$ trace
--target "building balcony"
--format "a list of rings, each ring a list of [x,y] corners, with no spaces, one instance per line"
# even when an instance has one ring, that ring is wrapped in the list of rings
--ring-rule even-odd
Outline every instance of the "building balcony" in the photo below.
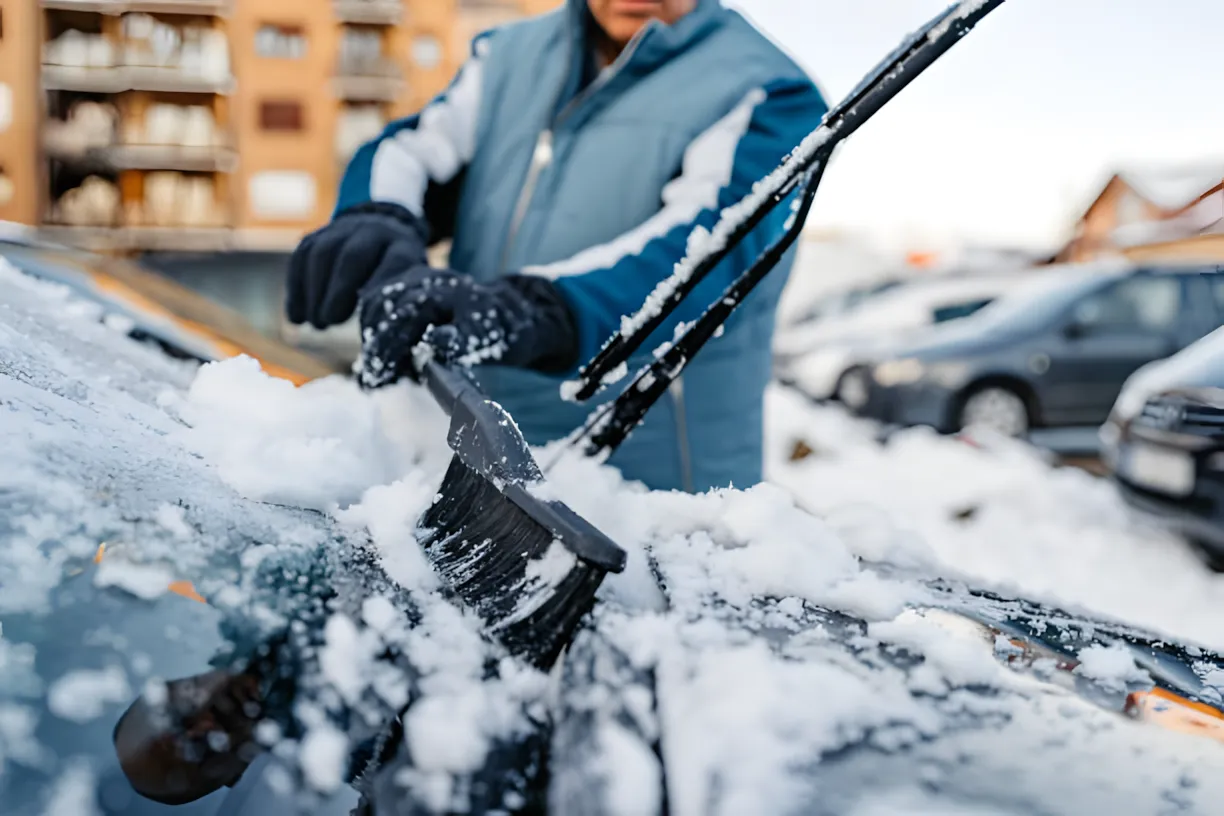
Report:
[[[133,91],[212,94],[226,95],[233,92],[235,84],[234,76],[212,77],[190,74],[175,68],[118,65],[107,67],[90,67],[44,64],[41,71],[41,82],[44,90],[112,94]]]
[[[128,13],[169,14],[180,14],[196,16],[228,16],[232,9],[232,0],[40,0],[40,5],[43,9],[97,13],[113,15]]]
[[[403,16],[403,7],[400,0],[333,0],[333,8],[335,16],[339,22],[353,24],[386,25],[390,26],[399,24]]]
[[[396,100],[402,94],[406,84],[401,67],[389,58],[380,59],[340,61],[333,79],[333,91],[337,98],[347,101],[389,102]]]
[[[233,230],[229,228],[89,226],[47,224],[38,229],[38,236],[47,241],[74,247],[87,251],[109,254],[115,253],[165,251],[186,252],[223,252],[234,250]]]
[[[70,150],[54,144],[48,144],[45,151],[48,157],[87,168],[118,171],[127,170],[170,170],[184,172],[233,173],[237,166],[237,154],[232,148],[217,146],[198,146],[147,144],[119,144],[89,147],[82,150]]]
[[[290,252],[297,246],[306,231],[302,229],[274,228],[237,228],[90,226],[46,224],[32,231],[35,236],[46,241],[97,253],[166,252]]]

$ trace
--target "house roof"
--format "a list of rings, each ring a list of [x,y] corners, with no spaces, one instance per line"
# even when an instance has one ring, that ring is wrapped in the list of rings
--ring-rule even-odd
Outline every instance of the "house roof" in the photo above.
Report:
[[[1119,247],[1129,247],[1152,243],[1172,241],[1190,237],[1224,233],[1224,184],[1218,183],[1204,193],[1198,194],[1196,204],[1182,208],[1170,216],[1154,220],[1120,225],[1111,232],[1111,238]]]
[[[1117,172],[1117,176],[1139,195],[1163,210],[1178,210],[1190,204],[1224,180],[1224,161],[1210,163],[1163,166],[1133,167]]]

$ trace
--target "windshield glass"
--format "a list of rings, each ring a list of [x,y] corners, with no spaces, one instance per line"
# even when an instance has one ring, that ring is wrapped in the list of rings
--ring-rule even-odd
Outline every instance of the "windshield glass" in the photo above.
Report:
[[[1083,295],[1102,285],[1120,273],[1090,272],[1069,272],[1060,270],[1039,273],[1030,281],[1013,290],[969,317],[973,326],[982,327],[1018,329],[1039,327],[1052,320],[1062,311]]]

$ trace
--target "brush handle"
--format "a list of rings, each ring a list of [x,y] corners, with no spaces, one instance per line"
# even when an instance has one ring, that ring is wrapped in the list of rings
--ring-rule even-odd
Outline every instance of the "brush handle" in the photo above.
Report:
[[[453,417],[456,405],[466,402],[470,402],[475,394],[479,399],[483,399],[469,377],[431,358],[421,369],[421,378],[436,402],[448,416]]]
[[[543,476],[516,424],[501,406],[484,395],[468,375],[433,358],[421,366],[421,377],[434,399],[451,419],[447,443],[465,465],[488,478],[497,480],[506,485],[524,485],[542,480]]]

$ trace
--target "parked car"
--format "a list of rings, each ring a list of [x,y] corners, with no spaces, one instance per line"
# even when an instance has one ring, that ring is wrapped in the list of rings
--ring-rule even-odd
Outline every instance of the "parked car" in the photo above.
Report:
[[[114,326],[122,326],[131,337],[155,343],[170,355],[203,363],[245,354],[258,360],[265,371],[298,384],[342,371],[342,367],[258,332],[238,313],[132,261],[110,257],[35,240],[19,225],[0,226],[0,258],[28,275],[65,286],[71,293],[101,309],[98,317]]]
[[[1172,357],[1137,372],[1125,386],[1107,423],[1102,428],[1102,460],[1127,503],[1181,534],[1196,546],[1213,568],[1224,571],[1224,327]]]
[[[1148,363],[1136,370],[1124,383],[1107,419],[1098,430],[1099,454],[1104,464],[1111,467],[1116,460],[1117,451],[1127,425],[1142,411],[1148,400],[1164,391],[1189,384],[1210,386],[1216,384],[1210,377],[1217,360],[1224,356],[1224,326],[1169,357]]]
[[[494,647],[469,637],[466,619],[440,594],[390,582],[362,522],[244,496],[174,437],[180,426],[160,397],[191,382],[190,371],[159,351],[78,316],[77,304],[0,268],[0,620],[0,810],[7,816],[265,816],[400,816],[425,813],[1144,813],[1214,814],[1224,794],[1224,657],[1199,644],[1179,643],[1112,622],[909,575],[901,564],[865,584],[868,593],[830,591],[828,604],[871,610],[873,623],[813,601],[809,582],[725,580],[738,560],[717,555],[708,574],[694,553],[717,540],[702,529],[689,547],[671,526],[650,536],[663,577],[682,569],[666,610],[614,594],[597,606],[551,678],[531,676]],[[725,506],[732,555],[743,550],[741,515]],[[378,524],[394,526],[402,510],[383,501]],[[801,532],[790,516],[768,547]],[[909,608],[891,617],[892,597]],[[732,500],[714,493],[693,502]]]
[[[817,299],[790,322],[790,325],[800,325],[836,317],[853,311],[876,296],[903,286],[905,281],[898,279],[886,279],[864,286],[854,287],[833,292]]]
[[[862,301],[857,308],[826,319],[796,324],[779,330],[774,346],[778,379],[795,386],[814,399],[838,399],[845,373],[889,344],[921,329],[965,317],[984,307],[1024,279],[1020,275],[1007,275],[922,279],[895,286]]]
[[[1224,276],[1217,265],[1130,266],[1111,263],[1057,266],[1041,272],[1032,281],[965,320],[930,331],[851,372],[848,404],[859,413],[896,425],[929,425],[945,433],[976,425],[1018,438],[1039,427],[1098,426],[1106,419],[1126,379],[1144,364],[1172,355],[1224,324]]]

